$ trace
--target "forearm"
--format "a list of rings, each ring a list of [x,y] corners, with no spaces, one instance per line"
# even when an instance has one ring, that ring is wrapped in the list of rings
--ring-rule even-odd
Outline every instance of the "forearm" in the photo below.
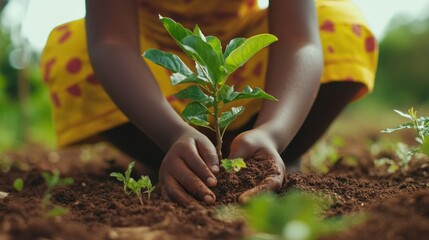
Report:
[[[276,146],[278,152],[282,152],[291,141],[301,126],[310,110],[318,91],[319,83],[323,65],[323,58],[317,25],[317,19],[313,0],[299,0],[293,1],[275,0],[271,0],[269,12],[270,32],[279,38],[278,42],[270,46],[269,61],[267,72],[265,90],[269,93],[276,97],[279,101],[266,101],[264,102],[255,126],[266,131]]]
[[[137,51],[116,43],[104,43],[92,47],[90,52],[92,64],[97,75],[100,79],[104,88],[115,103],[125,114],[139,129],[156,143],[164,151],[168,150],[174,140],[188,128],[181,118],[172,108],[162,95],[158,85],[149,69]]]

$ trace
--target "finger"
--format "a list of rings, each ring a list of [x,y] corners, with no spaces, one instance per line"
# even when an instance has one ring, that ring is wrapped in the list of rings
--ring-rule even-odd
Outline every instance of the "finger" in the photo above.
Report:
[[[239,196],[238,201],[240,203],[245,203],[252,197],[262,192],[271,190],[272,191],[276,191],[280,189],[282,185],[283,181],[281,176],[279,175],[275,175],[277,176],[272,176],[268,177],[262,181],[259,185],[251,189],[246,191]]]
[[[177,203],[183,206],[194,205],[199,205],[199,203],[193,198],[188,194],[186,192],[180,185],[176,180],[176,179],[171,176],[167,176],[164,180],[165,184],[165,192],[168,198]]]
[[[179,161],[177,168],[181,170],[173,172],[173,176],[184,189],[189,193],[194,196],[198,199],[203,201],[208,204],[213,204],[215,201],[215,196],[211,190],[202,182],[200,178],[195,175],[186,165],[183,161]]]
[[[169,201],[171,201],[171,199],[170,199],[166,190],[166,188],[164,184],[163,183],[160,187],[162,196],[164,200]]]
[[[189,151],[186,151],[181,154],[182,160],[183,158],[186,163],[187,167],[192,170],[193,174],[194,173],[209,186],[212,187],[216,186],[217,182],[217,179],[201,157],[198,152],[197,148],[194,145],[194,148]]]
[[[196,145],[198,150],[199,155],[201,156],[203,160],[213,173],[218,173],[219,171],[219,161],[217,153],[215,148],[211,142],[207,139],[205,140],[200,140],[196,141]]]

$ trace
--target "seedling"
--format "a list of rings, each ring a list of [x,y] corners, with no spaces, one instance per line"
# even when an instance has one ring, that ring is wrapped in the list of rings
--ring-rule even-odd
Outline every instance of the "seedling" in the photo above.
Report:
[[[225,171],[229,173],[238,172],[243,168],[247,168],[246,164],[242,158],[236,158],[234,159],[225,159],[221,160],[221,165],[225,170]]]
[[[47,210],[48,205],[52,205],[51,201],[52,193],[57,187],[72,185],[74,181],[72,178],[60,178],[59,172],[58,170],[54,170],[52,174],[48,172],[44,172],[43,171],[42,176],[45,181],[47,188],[42,199],[41,203],[42,209]],[[68,209],[60,207],[61,206],[54,206],[54,207],[50,209],[47,213],[48,216],[52,217],[59,216],[63,215],[68,212]]]
[[[342,137],[338,136],[334,136],[334,137],[320,141],[317,145],[312,148],[308,155],[308,166],[305,166],[305,170],[311,172],[315,172],[319,174],[327,174],[332,166],[333,166],[341,159],[340,154],[338,150],[345,145],[345,141]],[[347,160],[351,160],[351,156]]]
[[[152,185],[150,178],[147,176],[141,176],[141,178],[136,181],[136,180],[131,177],[130,176],[133,168],[135,164],[135,162],[131,162],[128,166],[124,176],[122,173],[120,173],[114,172],[110,174],[111,177],[115,177],[118,181],[123,182],[124,186],[124,190],[125,194],[129,195],[131,193],[137,194],[136,195],[139,200],[141,205],[143,205],[142,197],[142,189],[147,189],[143,193],[146,193],[148,195],[148,199],[150,199],[151,194],[155,188],[156,187]]]
[[[174,95],[180,99],[187,99],[191,101],[186,107],[181,114],[185,121],[193,125],[207,128],[215,132],[216,138],[216,149],[219,161],[222,159],[222,143],[223,136],[229,124],[245,111],[243,106],[232,107],[227,110],[227,104],[241,99],[256,99],[277,100],[259,88],[252,89],[250,86],[246,86],[243,91],[235,91],[234,86],[226,84],[227,78],[236,70],[247,62],[250,57],[265,47],[278,40],[274,35],[268,34],[262,34],[251,37],[247,39],[243,38],[236,38],[231,40],[223,53],[221,43],[219,39],[213,36],[205,36],[196,24],[193,32],[171,19],[160,16],[161,21],[168,32],[173,38],[181,49],[195,62],[195,66],[196,72],[190,69],[177,55],[156,49],[150,49],[145,52],[143,56],[154,63],[166,68],[172,72],[170,79],[173,86],[183,84],[192,84]]]
[[[257,233],[247,239],[272,240],[270,239],[283,240],[309,240],[318,239],[322,236],[342,231],[355,224],[363,221],[363,215],[352,216],[337,218],[323,219],[322,214],[329,206],[328,202],[330,202],[328,197],[294,190],[283,197],[279,197],[271,193],[264,193],[253,198],[244,207],[245,216],[250,225]]]
[[[22,191],[24,186],[24,182],[22,178],[18,178],[14,180],[13,185],[14,189],[19,192],[21,192]]]
[[[392,132],[404,129],[415,129],[417,135],[416,140],[420,145],[420,146],[410,150],[408,153],[411,157],[416,153],[420,152],[425,154],[429,156],[429,117],[417,117],[417,111],[414,110],[414,108],[409,108],[408,113],[404,113],[398,110],[393,110],[401,116],[411,121],[409,121],[398,126],[394,128],[388,128],[381,131],[384,133],[392,133]]]

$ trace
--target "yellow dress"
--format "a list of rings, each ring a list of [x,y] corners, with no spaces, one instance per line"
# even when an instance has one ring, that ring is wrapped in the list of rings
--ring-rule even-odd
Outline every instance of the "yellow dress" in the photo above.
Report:
[[[116,107],[98,81],[89,62],[84,24],[85,20],[81,19],[58,26],[52,30],[42,54],[40,66],[43,78],[50,91],[58,145],[61,147],[93,136],[100,132],[116,127],[129,121],[125,115]],[[269,32],[267,10],[259,9],[256,0],[138,0],[140,22],[141,49],[156,48],[175,53],[189,66],[193,66],[189,58],[179,50],[158,19],[158,14],[171,18],[192,29],[197,23],[205,34],[219,37],[224,47],[234,37],[249,37],[256,34]],[[373,89],[378,56],[378,47],[376,41],[360,11],[349,0],[318,0],[315,7],[317,8],[320,32],[324,54],[324,71],[321,78],[321,83],[337,81],[352,81],[362,83],[362,88],[355,100]],[[228,80],[239,91],[247,85],[263,88],[268,60],[268,49],[266,48],[253,57],[242,67],[237,70]],[[171,86],[169,79],[171,72],[146,60],[147,63],[159,84],[163,94],[178,113],[186,107],[186,102],[173,97],[183,86]],[[244,100],[236,104],[244,105],[246,111],[232,124],[229,129],[235,129],[245,124],[260,108],[261,100]]]

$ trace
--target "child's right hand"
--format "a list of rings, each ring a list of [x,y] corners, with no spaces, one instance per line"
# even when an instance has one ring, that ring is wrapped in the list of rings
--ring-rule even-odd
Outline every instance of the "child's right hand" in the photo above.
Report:
[[[215,194],[207,187],[213,187],[218,183],[213,173],[219,172],[219,165],[215,147],[209,139],[203,134],[194,129],[192,129],[179,137],[173,144],[168,151],[161,164],[159,175],[159,179],[163,196],[185,206],[192,204],[198,204],[195,198],[209,204],[215,203]]]

